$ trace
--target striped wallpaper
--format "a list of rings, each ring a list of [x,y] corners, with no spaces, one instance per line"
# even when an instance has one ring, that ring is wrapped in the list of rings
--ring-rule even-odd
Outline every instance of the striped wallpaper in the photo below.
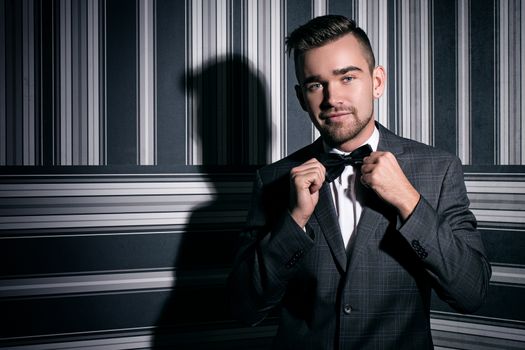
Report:
[[[1,79],[0,89],[1,165],[84,165],[233,164],[263,164],[288,154],[317,135],[307,122],[293,119],[305,117],[295,102],[293,68],[285,53],[284,37],[288,31],[311,16],[336,12],[354,17],[369,33],[379,63],[385,66],[389,75],[387,93],[377,104],[378,120],[401,135],[439,146],[459,155],[466,164],[520,165],[524,164],[525,136],[523,100],[522,37],[525,32],[521,14],[525,11],[521,1],[420,0],[286,1],[197,0],[173,3],[166,0],[24,1],[2,0],[0,13]],[[202,104],[210,104],[217,115],[212,131],[204,131],[211,108],[204,108]],[[238,160],[227,147],[233,141],[241,141],[238,152],[247,154]],[[245,84],[242,90],[232,84],[232,76],[249,75],[234,83]],[[216,153],[208,160],[205,155],[211,148]],[[174,144],[180,154],[170,157]]]
[[[224,300],[224,283],[231,264],[235,237],[243,223],[250,197],[253,169],[278,159],[311,142],[318,135],[295,98],[293,61],[285,53],[284,36],[311,17],[334,12],[354,18],[369,34],[378,62],[387,68],[388,86],[384,96],[376,102],[377,120],[398,134],[437,146],[457,155],[463,160],[469,197],[493,268],[488,302],[475,315],[459,315],[435,297],[432,307],[432,330],[436,349],[521,349],[525,347],[525,258],[525,151],[524,68],[525,2],[518,0],[185,0],[0,0],[0,349],[128,349],[162,347],[217,349],[267,349],[278,324],[274,315],[255,328],[247,328],[230,319]]]

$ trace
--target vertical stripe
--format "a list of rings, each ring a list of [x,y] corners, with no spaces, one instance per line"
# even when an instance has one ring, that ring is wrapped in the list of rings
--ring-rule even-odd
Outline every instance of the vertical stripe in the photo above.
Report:
[[[457,34],[457,65],[458,69],[457,76],[457,129],[457,154],[464,164],[471,164],[471,126],[470,95],[470,31],[469,14],[470,0],[462,0],[458,1],[457,18],[458,27]]]
[[[391,88],[387,90],[388,100],[388,105],[389,111],[388,120],[389,129],[396,133],[400,133],[399,119],[400,111],[399,99],[400,89],[400,62],[398,53],[400,45],[399,44],[399,32],[400,28],[399,23],[398,5],[393,1],[389,1],[387,6],[388,16],[390,19],[387,24],[387,39],[389,46],[387,72],[387,81]]]
[[[81,46],[79,32],[80,34],[81,15],[79,7],[81,5],[79,1],[75,1],[70,4],[71,8],[70,15],[70,38],[69,43],[66,47],[71,57],[71,78],[70,82],[71,86],[71,96],[69,102],[71,104],[70,125],[70,143],[69,148],[71,152],[71,165],[77,165],[80,163],[79,158],[80,154],[79,149],[81,146],[79,134],[80,126],[80,122],[82,118],[80,106],[81,94],[81,87],[80,82],[81,74],[79,62],[80,58],[79,51],[81,50]]]
[[[520,117],[517,123],[519,124],[520,136],[521,144],[519,148],[520,156],[520,164],[525,166],[525,67],[524,69],[525,61],[525,4],[522,2],[520,2],[519,16],[520,20],[520,31],[519,29],[520,37],[520,59],[519,66],[521,67],[520,72],[520,95],[517,97],[520,102],[520,108],[519,112]]]
[[[367,34],[371,43],[376,61],[376,65],[381,65],[388,68],[388,3],[378,0],[369,1],[363,0],[358,0],[356,4],[357,10],[356,22]],[[388,84],[386,84],[386,89],[382,97],[378,100],[374,100],[375,119],[387,127],[389,126],[388,95]],[[387,70],[387,78],[389,73]]]
[[[104,0],[97,0],[93,6],[93,30],[92,34],[93,40],[93,51],[92,55],[94,63],[92,72],[93,76],[93,116],[92,114],[93,122],[92,155],[92,159],[93,165],[106,165],[105,148],[105,120],[106,116],[105,109],[105,90],[104,86],[105,82],[104,74],[105,58],[103,34],[105,31],[105,26],[104,21],[105,17],[104,10]]]
[[[328,4],[327,0],[312,0],[312,18],[325,15],[328,13]]]
[[[400,57],[400,68],[401,72],[400,79],[400,114],[398,115],[400,127],[399,132],[403,137],[410,137],[410,118],[411,114],[410,93],[411,81],[410,46],[410,37],[409,35],[411,18],[409,17],[410,11],[410,0],[400,0],[400,8],[399,21],[401,30],[400,34],[401,36],[399,45]]]
[[[197,76],[203,60],[202,43],[203,39],[202,30],[202,0],[195,0],[188,3],[189,12],[190,34],[188,45],[190,53],[190,58],[188,68],[193,76]],[[187,164],[201,164],[202,160],[202,148],[200,146],[200,139],[198,131],[198,126],[195,120],[197,116],[198,108],[197,94],[196,93],[199,89],[198,81],[192,81],[191,89],[189,92],[189,109],[187,118],[188,132],[187,138],[188,142],[188,155]]]
[[[95,134],[96,121],[95,120],[95,84],[99,82],[95,76],[96,67],[95,67],[97,60],[95,59],[98,52],[98,48],[95,48],[94,28],[96,25],[96,21],[95,14],[97,10],[97,1],[93,1],[87,3],[87,45],[88,49],[87,66],[87,130],[86,128],[89,150],[88,148],[87,163],[89,165],[96,165],[96,149],[94,148]]]
[[[510,83],[509,74],[509,63],[510,59],[509,54],[509,1],[501,1],[499,4],[499,85],[498,93],[499,91],[499,112],[500,116],[499,121],[499,142],[497,162],[498,164],[507,165],[509,164],[509,151],[508,144],[511,137],[509,128],[510,122],[509,117],[509,99],[510,101],[509,88]]]
[[[59,67],[59,60],[56,54],[59,41],[55,36],[57,27],[56,2],[49,4],[40,4],[40,11],[38,15],[40,23],[40,35],[38,39],[39,51],[39,57],[37,93],[39,100],[39,109],[38,113],[40,117],[39,124],[40,142],[40,165],[44,165],[49,166],[57,164],[55,155],[56,146],[55,129],[57,122],[55,114],[57,110],[55,103],[58,99],[56,93],[59,87],[57,83],[56,75]]]
[[[368,15],[369,11],[372,11],[374,6],[373,1],[375,0],[369,1],[358,0],[355,2],[356,12],[356,16],[354,19],[359,27],[361,27],[367,34],[372,45],[373,45],[372,38],[374,32],[373,27],[372,19]]]
[[[284,33],[283,27],[286,22],[282,15],[282,5],[280,1],[273,0],[266,2],[247,1],[247,17],[246,56],[259,74],[258,80],[263,82],[263,91],[259,91],[253,85],[258,85],[257,81],[250,80],[250,88],[254,88],[248,102],[253,109],[254,120],[261,120],[262,116],[260,111],[266,109],[264,105],[267,96],[269,98],[270,142],[261,139],[261,135],[264,135],[264,130],[257,130],[266,127],[255,122],[249,133],[250,140],[255,140],[249,157],[254,163],[258,158],[258,146],[267,145],[267,149],[264,153],[270,158],[266,161],[273,161],[282,158],[286,151],[286,117],[283,92],[284,76],[285,71],[283,67],[284,61],[283,39]]]
[[[155,71],[156,73],[155,64],[156,53],[155,38],[155,1],[151,0],[139,0],[138,7],[138,48],[139,52],[137,56],[139,57],[138,64],[138,118],[138,165],[156,165],[156,130]]]
[[[216,95],[218,111],[217,131],[217,163],[223,165],[228,164],[231,157],[228,150],[231,146],[230,142],[234,140],[231,136],[231,126],[229,122],[230,114],[228,109],[230,104],[228,98],[232,91],[228,74],[228,67],[231,63],[231,0],[221,0],[216,2],[216,11],[217,19],[215,33],[216,31],[216,43],[217,41],[216,51],[213,55],[219,60],[217,66],[217,79],[218,85],[216,90],[217,96]]]
[[[508,66],[513,70],[509,73],[512,81],[510,86],[511,96],[510,106],[512,119],[511,120],[512,126],[510,132],[509,142],[510,156],[510,164],[515,165],[521,165],[521,157],[520,146],[523,141],[521,138],[521,106],[522,100],[520,100],[522,87],[521,85],[523,81],[519,80],[521,77],[521,71],[524,69],[521,65],[521,47],[523,44],[520,31],[522,18],[518,17],[521,10],[522,2],[518,0],[514,0],[510,2],[511,7],[509,13],[511,17],[510,28],[509,47],[511,51],[509,54],[510,61]]]
[[[226,97],[229,91],[225,85],[226,79],[225,64],[221,64],[226,58],[228,43],[227,37],[228,35],[228,17],[227,0],[216,0],[214,4],[215,8],[211,15],[216,14],[216,25],[210,34],[215,34],[215,38],[211,39],[216,42],[216,53],[211,53],[217,61],[217,87],[216,91],[217,111],[217,126],[216,131],[217,137],[216,150],[217,164],[227,164],[227,122],[227,104]]]
[[[426,144],[433,144],[432,118],[433,119],[431,107],[430,106],[430,92],[431,78],[430,59],[431,55],[430,48],[431,41],[430,28],[430,21],[429,0],[420,0],[420,12],[419,16],[420,20],[420,27],[415,29],[420,35],[420,47],[419,52],[414,54],[419,54],[419,59],[421,63],[421,73],[419,80],[421,83],[421,95],[415,98],[421,100],[420,109],[414,116],[415,120],[421,120],[420,131],[419,129],[420,136],[418,140]]]
[[[23,56],[23,70],[22,74],[23,84],[23,103],[22,107],[23,113],[23,145],[23,154],[22,165],[35,165],[35,140],[36,136],[35,127],[35,58],[34,46],[35,44],[34,35],[34,5],[33,0],[24,0],[22,3],[22,10]]]
[[[399,99],[400,107],[399,113],[400,135],[417,140],[428,144],[431,143],[432,126],[431,122],[432,118],[429,100],[431,79],[430,73],[429,50],[430,32],[428,0],[420,1],[402,0],[400,4],[398,23],[402,26],[399,41],[400,69],[400,95]]]
[[[60,76],[60,119],[59,123],[60,127],[60,156],[59,165],[72,165],[71,143],[72,145],[71,124],[72,109],[71,102],[71,93],[72,89],[71,82],[71,73],[72,69],[70,45],[71,45],[71,2],[67,0],[61,0],[60,3]]]
[[[521,74],[522,69],[520,56],[522,43],[520,35],[521,21],[519,16],[521,9],[521,3],[515,0],[499,1],[499,68],[498,105],[499,109],[498,130],[498,146],[497,163],[503,165],[517,165],[521,164],[521,146],[522,142],[521,135],[521,103],[520,99],[521,95]]]
[[[378,16],[376,18],[376,24],[378,32],[374,41],[377,48],[375,49],[376,55],[376,60],[377,64],[382,65],[386,70],[389,65],[388,34],[388,27],[389,23],[388,14],[388,4],[379,0],[376,4],[378,12]],[[389,126],[389,117],[390,113],[389,108],[389,91],[388,76],[389,72],[387,70],[387,79],[383,96],[378,100],[376,108],[378,114],[376,117],[378,121],[388,128]]]
[[[6,54],[7,50],[6,39],[6,25],[5,0],[0,0],[0,166],[7,165],[7,159],[6,155],[7,149],[7,127],[6,92],[7,88],[6,63]]]
[[[99,58],[100,62],[100,79],[102,80],[99,86],[101,90],[99,94],[101,106],[100,107],[101,112],[100,121],[100,148],[101,146],[100,155],[102,158],[100,162],[101,165],[108,165],[108,140],[107,133],[108,125],[107,121],[108,115],[107,105],[108,101],[107,84],[107,72],[108,68],[107,59],[107,51],[106,47],[107,35],[106,36],[107,28],[107,0],[100,0],[100,32],[99,36],[100,42],[99,46],[100,52]]]
[[[78,1],[80,2],[60,1],[59,6],[59,62],[58,67],[60,79],[59,90],[59,135],[58,142],[60,155],[57,165],[96,165],[101,163],[99,159],[101,127],[99,121],[101,111],[100,107],[99,52],[99,41],[98,2]]]
[[[253,39],[253,43],[248,47],[252,50],[248,52],[248,56],[253,62],[260,75],[259,78],[264,80],[265,85],[268,83],[265,68],[264,56],[263,56],[265,45],[264,41],[265,37],[264,26],[265,21],[264,4],[263,2],[249,1],[248,5],[249,9],[249,20],[251,24],[248,30],[252,32],[247,35]],[[254,114],[258,116],[258,111],[257,107],[261,102],[261,95],[266,94],[268,90],[258,91],[254,88],[253,102]],[[257,136],[259,132],[257,123],[252,126],[253,140],[254,140],[253,149],[253,155],[251,159],[256,159],[257,155]],[[269,153],[272,146],[273,138],[273,130],[270,130],[269,135],[270,141],[267,146],[268,146],[267,153]],[[271,104],[271,100],[270,98],[269,104]]]
[[[257,24],[258,20],[257,9],[254,5],[254,1],[248,1],[245,3],[246,19],[246,33],[245,54],[253,68],[253,69],[258,70],[257,40]],[[250,80],[248,88],[250,92],[248,102],[250,109],[250,115],[258,116],[257,110],[258,100],[258,95],[261,93],[257,89],[256,81]],[[257,124],[251,122],[248,133],[250,142],[248,159],[252,160],[257,158]]]
[[[286,117],[284,105],[285,101],[283,97],[284,83],[284,73],[282,68],[284,63],[283,37],[284,29],[283,31],[284,24],[282,20],[282,6],[280,0],[271,0],[269,15],[271,32],[269,41],[270,65],[270,81],[268,85],[271,92],[270,102],[271,104],[271,125],[276,129],[272,131],[272,148],[270,161],[277,161],[286,155]]]
[[[223,122],[223,111],[219,109],[221,101],[218,99],[219,95],[217,90],[220,84],[219,77],[218,57],[217,26],[218,28],[219,18],[217,10],[217,1],[205,0],[203,3],[203,10],[201,14],[203,27],[203,50],[204,54],[200,72],[197,78],[199,81],[198,100],[199,104],[197,117],[199,129],[199,137],[201,141],[200,145],[202,157],[200,164],[219,164],[219,159],[220,153],[219,148],[224,145],[219,145],[220,133],[222,130],[219,129]],[[208,120],[211,115],[215,115],[213,120],[208,125]],[[211,68],[211,75],[207,77],[209,72],[208,68]],[[214,114],[210,113],[214,109]]]
[[[23,36],[24,29],[23,24],[24,13],[23,6],[23,2],[8,2],[5,4],[6,16],[6,72],[6,133],[5,137],[6,143],[6,165],[22,165],[24,157],[23,151],[24,135],[24,84],[23,80],[24,68],[24,64],[23,55],[24,51]]]
[[[88,46],[87,55],[87,95],[87,136],[88,150],[87,165],[101,165],[101,142],[102,138],[101,131],[101,125],[102,111],[100,107],[100,55],[99,48],[100,44],[99,39],[99,0],[87,2],[87,48]]]
[[[312,0],[312,18],[325,15],[328,14],[328,9],[329,3],[328,5],[327,0]],[[312,122],[311,126],[312,130],[312,137],[311,141],[313,142],[316,139],[320,137],[320,134],[316,127],[315,127]]]
[[[192,164],[228,164],[233,155],[228,150],[233,146],[229,144],[232,133],[229,121],[232,117],[229,112],[230,103],[228,100],[231,93],[231,81],[228,76],[231,65],[232,35],[231,0],[216,1],[206,0],[190,2],[189,17],[191,23],[190,42],[191,57],[188,65],[190,73],[190,83],[189,100],[190,108],[188,116],[188,135],[191,142],[188,146],[190,156],[188,161]]]
[[[78,165],[86,165],[88,161],[88,150],[89,148],[87,135],[88,125],[88,121],[87,104],[89,95],[88,90],[88,74],[87,59],[88,55],[87,38],[88,21],[87,14],[88,1],[82,1],[77,4],[78,18],[78,23],[75,25],[78,29],[73,40],[79,43],[79,47],[75,54],[76,54],[75,64],[78,71],[78,77],[74,84],[78,90],[75,100],[78,105],[78,117],[76,118],[75,137],[78,138],[78,147],[74,150],[77,154],[77,161],[73,164]]]
[[[410,112],[407,120],[409,125],[407,127],[408,132],[407,137],[421,141],[421,125],[425,116],[419,115],[421,104],[421,95],[418,94],[423,91],[423,83],[421,79],[423,64],[420,57],[422,30],[419,26],[421,20],[420,16],[422,3],[417,1],[409,0],[408,7],[409,11],[408,15],[410,18],[408,30],[408,43],[407,41],[409,69],[411,69],[409,83],[406,87],[409,92],[409,96]]]

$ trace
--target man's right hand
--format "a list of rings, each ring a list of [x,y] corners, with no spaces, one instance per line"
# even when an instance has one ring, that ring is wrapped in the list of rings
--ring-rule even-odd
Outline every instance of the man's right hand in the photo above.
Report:
[[[289,209],[292,217],[299,226],[303,228],[305,227],[317,204],[319,199],[319,192],[325,180],[325,167],[316,159],[314,158],[298,166],[291,169],[290,174],[290,200]]]

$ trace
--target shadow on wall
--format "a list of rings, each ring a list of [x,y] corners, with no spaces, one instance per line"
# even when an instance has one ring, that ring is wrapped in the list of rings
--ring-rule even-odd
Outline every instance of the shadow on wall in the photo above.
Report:
[[[196,72],[186,72],[186,79],[183,83],[187,93],[192,93],[194,104],[195,126],[202,149],[202,172],[209,184],[216,187],[214,200],[193,210],[190,220],[181,234],[181,239],[175,249],[174,269],[176,274],[175,285],[159,317],[153,343],[153,348],[229,349],[266,348],[268,342],[231,340],[231,329],[240,325],[232,321],[228,308],[225,287],[225,278],[232,264],[236,237],[243,222],[224,223],[223,213],[232,210],[246,210],[249,203],[244,199],[240,199],[215,185],[220,181],[234,181],[231,176],[224,177],[216,170],[241,169],[254,169],[246,165],[265,165],[268,159],[269,121],[265,85],[256,72],[249,66],[247,58],[239,55],[230,55],[210,62]]]

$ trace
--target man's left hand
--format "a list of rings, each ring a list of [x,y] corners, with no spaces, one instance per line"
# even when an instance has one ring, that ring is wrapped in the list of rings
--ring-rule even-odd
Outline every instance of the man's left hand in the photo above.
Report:
[[[371,188],[385,201],[397,208],[402,219],[405,220],[410,216],[420,199],[420,195],[408,180],[393,154],[389,152],[372,152],[369,156],[364,158],[361,170],[362,174],[361,181],[364,185]]]

